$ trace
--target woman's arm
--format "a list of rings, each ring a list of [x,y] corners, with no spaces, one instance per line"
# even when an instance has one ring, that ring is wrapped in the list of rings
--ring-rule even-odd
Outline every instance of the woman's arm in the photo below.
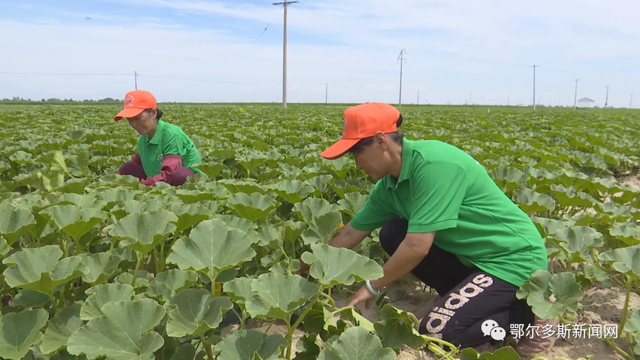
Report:
[[[170,183],[171,177],[176,170],[182,166],[182,158],[178,155],[166,155],[163,161],[161,166],[161,170],[160,174],[141,180],[141,183],[148,186],[152,186],[161,181],[165,182]]]

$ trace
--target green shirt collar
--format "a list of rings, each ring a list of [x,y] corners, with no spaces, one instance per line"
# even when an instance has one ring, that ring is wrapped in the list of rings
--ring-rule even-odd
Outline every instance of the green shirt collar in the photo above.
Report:
[[[392,189],[397,189],[398,184],[404,181],[409,179],[409,176],[412,164],[413,156],[413,146],[412,142],[405,137],[403,137],[402,142],[402,160],[401,172],[397,181],[389,174],[389,180],[387,184],[387,188]]]
[[[153,137],[154,138],[148,139],[148,135],[147,138],[147,144],[151,144],[158,145],[161,143],[162,137],[164,131],[163,131],[165,123],[161,118],[158,122],[156,131]]]

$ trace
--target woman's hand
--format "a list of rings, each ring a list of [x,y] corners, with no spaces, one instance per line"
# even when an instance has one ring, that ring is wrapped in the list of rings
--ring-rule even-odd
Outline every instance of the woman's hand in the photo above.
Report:
[[[369,310],[374,299],[375,301],[375,296],[370,292],[366,286],[363,286],[363,287],[359,289],[353,297],[351,301],[347,306],[351,306],[355,307],[356,306],[360,303],[364,301],[365,303],[365,307],[368,311],[368,308]]]

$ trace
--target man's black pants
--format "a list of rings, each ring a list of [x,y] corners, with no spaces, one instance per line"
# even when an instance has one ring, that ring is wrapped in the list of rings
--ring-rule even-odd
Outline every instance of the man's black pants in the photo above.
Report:
[[[524,324],[524,328],[533,323],[534,315],[526,301],[517,299],[515,295],[518,287],[489,274],[476,267],[469,267],[462,264],[456,255],[445,251],[433,244],[427,256],[412,270],[412,274],[440,294],[440,299],[434,303],[433,307],[420,322],[419,332],[425,335],[440,338],[462,348],[477,346],[487,342],[495,341],[488,332],[487,325],[482,329],[482,324],[487,320],[492,320],[509,335],[511,324]],[[379,235],[382,247],[389,255],[393,254],[406,236],[409,221],[400,218],[388,221],[382,228]]]

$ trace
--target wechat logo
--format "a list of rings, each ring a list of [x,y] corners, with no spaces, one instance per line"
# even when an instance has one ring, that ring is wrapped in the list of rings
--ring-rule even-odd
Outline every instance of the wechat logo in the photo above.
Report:
[[[506,330],[499,326],[497,322],[493,320],[487,320],[482,323],[481,327],[482,333],[483,331],[484,336],[491,336],[491,338],[497,341],[501,341],[505,339],[506,335]]]

